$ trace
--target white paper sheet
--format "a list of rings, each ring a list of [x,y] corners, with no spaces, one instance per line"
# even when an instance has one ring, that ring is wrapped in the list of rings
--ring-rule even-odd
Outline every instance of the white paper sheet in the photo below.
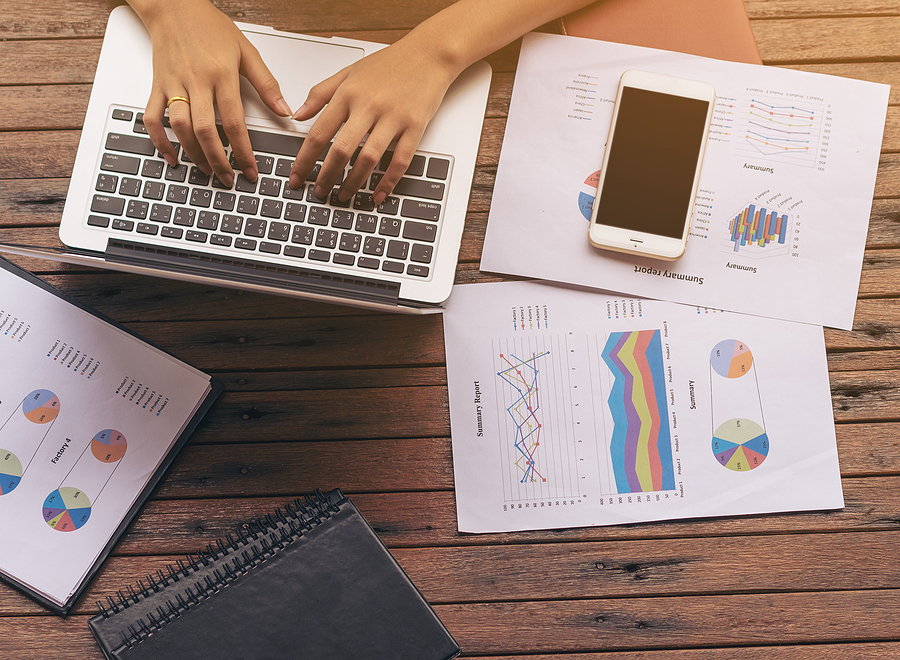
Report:
[[[62,606],[74,592],[211,387],[209,377],[7,271],[0,268],[0,358],[4,367],[0,384],[0,525],[4,541],[0,546],[0,570]]]
[[[840,508],[843,502],[822,327],[658,301],[620,298],[590,290],[533,282],[511,282],[456,286],[444,314],[453,455],[459,529],[465,532],[492,532],[614,524],[668,519]]]
[[[596,287],[641,296],[851,329],[886,113],[889,86],[784,69],[728,62],[599,41],[535,33],[525,36],[518,66],[481,263],[483,270]],[[717,100],[685,257],[674,263],[638,258],[597,250],[587,243],[588,224],[619,77],[629,67],[706,81],[716,88]],[[748,242],[733,238],[749,235],[742,217],[751,211],[771,220]],[[735,217],[745,232],[733,228]]]

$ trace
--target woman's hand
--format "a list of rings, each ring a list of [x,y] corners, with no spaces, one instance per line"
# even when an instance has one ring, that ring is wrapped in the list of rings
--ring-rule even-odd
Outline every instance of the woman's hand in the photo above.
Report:
[[[177,164],[176,150],[169,141],[162,123],[167,104],[171,126],[186,154],[206,174],[215,173],[221,182],[230,186],[235,177],[218,134],[215,111],[217,106],[224,131],[232,147],[236,163],[250,181],[256,181],[258,169],[246,129],[240,93],[240,75],[244,75],[257,91],[265,104],[278,115],[289,116],[291,112],[282,95],[278,84],[256,50],[230,19],[206,0],[130,0],[150,32],[153,43],[153,82],[144,117],[150,139],[169,164]],[[174,97],[183,97],[190,101],[177,100],[170,101]]]
[[[327,197],[347,164],[359,149],[350,173],[339,186],[338,197],[345,202],[363,185],[392,141],[396,140],[392,162],[374,191],[374,202],[377,206],[387,197],[408,167],[427,125],[440,105],[448,88],[459,72],[439,61],[413,40],[406,38],[357,62],[312,88],[305,102],[294,114],[294,119],[305,120],[322,111],[310,130],[292,167],[289,183],[295,189],[302,184],[329,142],[333,141],[316,180],[315,189],[319,197]],[[368,132],[368,138],[360,149],[360,144]]]

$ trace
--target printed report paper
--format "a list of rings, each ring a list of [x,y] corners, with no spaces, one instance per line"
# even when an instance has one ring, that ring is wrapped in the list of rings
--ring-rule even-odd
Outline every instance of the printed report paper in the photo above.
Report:
[[[509,282],[456,286],[444,314],[453,457],[460,532],[495,532],[630,523],[668,519],[842,508],[843,502],[822,327],[660,301],[637,299],[537,282]]]
[[[852,324],[886,113],[889,86],[785,69],[729,62],[600,41],[534,33],[524,37],[490,212],[481,265],[483,270],[595,287],[648,297],[848,329]],[[674,263],[596,250],[586,238],[619,77],[631,68],[702,80],[715,86],[717,98],[685,255]]]
[[[0,358],[4,367],[0,384],[0,527],[4,541],[0,546],[0,571],[61,606],[76,590],[210,390],[210,377],[5,269],[0,269]]]

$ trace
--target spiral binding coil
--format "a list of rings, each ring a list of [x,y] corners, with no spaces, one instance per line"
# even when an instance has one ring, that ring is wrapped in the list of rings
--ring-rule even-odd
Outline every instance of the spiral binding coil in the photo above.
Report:
[[[217,591],[246,573],[339,511],[339,505],[344,499],[339,490],[326,495],[317,489],[314,493],[303,496],[270,514],[244,525],[236,531],[236,536],[228,535],[194,554],[150,575],[121,591],[97,603],[102,617],[107,618],[145,601],[173,584],[183,583],[179,592],[151,611],[146,612],[122,634],[122,644],[131,647],[191,607],[195,606]],[[211,574],[197,575],[215,564]],[[221,561],[228,556],[231,560]]]

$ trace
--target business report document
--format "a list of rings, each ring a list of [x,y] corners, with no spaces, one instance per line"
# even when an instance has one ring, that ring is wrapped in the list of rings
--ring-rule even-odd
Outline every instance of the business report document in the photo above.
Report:
[[[848,329],[852,326],[890,86],[792,70],[721,61],[653,49],[532,32],[523,41],[494,190],[481,265],[482,270],[601,288],[635,295]],[[717,95],[686,251],[681,260],[669,262],[602,251],[589,245],[587,234],[619,77],[632,68],[699,80],[714,85]]]
[[[459,529],[464,532],[496,532],[629,523],[670,519],[842,508],[843,501],[822,327],[660,301],[638,299],[538,282],[508,282],[456,286],[444,314],[453,457]]]

